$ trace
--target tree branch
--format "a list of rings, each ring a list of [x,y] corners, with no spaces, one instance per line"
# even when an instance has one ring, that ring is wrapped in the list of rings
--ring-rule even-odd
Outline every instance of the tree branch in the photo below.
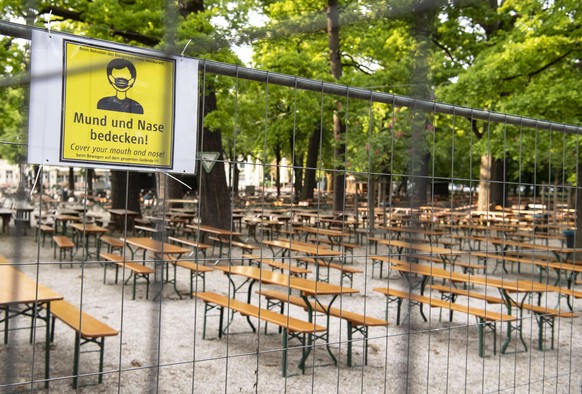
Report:
[[[570,50],[565,53],[547,64],[538,69],[526,74],[517,74],[509,77],[503,78],[502,79],[502,80],[507,81],[515,79],[523,76],[527,76],[530,79],[534,76],[540,73],[554,65],[558,63],[571,53],[572,53],[572,50]]]
[[[120,37],[128,41],[134,41],[147,46],[154,46],[160,43],[160,39],[142,34],[137,32],[129,31],[117,30],[110,26],[109,27],[112,33],[112,34]],[[47,14],[51,11],[54,16],[67,20],[79,22],[86,22],[85,17],[83,12],[68,9],[61,7],[50,6],[39,10],[39,14]]]
[[[456,63],[456,60],[448,48],[447,48],[443,45],[433,36],[432,39],[432,41],[435,45],[443,50],[449,58],[452,61]]]
[[[471,122],[471,129],[478,139],[481,139],[483,136],[483,132],[479,131],[478,127],[477,120],[473,119],[469,119]]]
[[[343,54],[341,54],[345,57],[346,57],[351,60],[351,63],[344,63],[342,62],[344,65],[353,67],[370,76],[373,72],[370,68],[363,65],[357,62],[351,55]]]

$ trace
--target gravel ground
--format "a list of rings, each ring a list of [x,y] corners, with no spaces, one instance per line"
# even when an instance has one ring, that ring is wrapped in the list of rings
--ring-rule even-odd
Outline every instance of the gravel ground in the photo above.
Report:
[[[493,355],[493,335],[485,334],[485,358],[478,357],[478,329],[473,318],[456,312],[452,323],[447,321],[448,313],[430,309],[429,322],[423,322],[416,307],[408,314],[405,308],[403,325],[396,326],[396,305],[391,303],[386,311],[386,299],[372,288],[389,286],[406,289],[409,283],[393,271],[385,279],[372,278],[364,247],[356,250],[354,265],[366,272],[355,276],[354,286],[361,293],[336,300],[335,306],[381,318],[387,315],[391,325],[387,328],[372,328],[370,332],[368,365],[363,365],[361,335],[354,338],[355,366],[348,368],[346,364],[346,325],[333,317],[330,322],[331,350],[340,363],[333,365],[321,341],[316,341],[305,374],[301,375],[297,365],[301,352],[297,349],[289,351],[289,378],[281,375],[281,336],[272,325],[264,335],[264,324],[260,323],[258,332],[253,334],[245,319],[237,315],[229,327],[230,334],[217,339],[218,318],[214,316],[208,319],[207,339],[202,339],[204,307],[202,303],[188,297],[188,272],[178,270],[178,290],[186,296],[181,300],[170,286],[164,287],[162,297],[145,299],[145,286],[138,286],[136,301],[131,299],[131,284],[114,283],[114,269],[108,269],[107,283],[103,283],[103,267],[96,261],[83,261],[80,252],[75,257],[73,267],[55,262],[52,247],[39,245],[29,231],[27,236],[0,235],[0,254],[17,263],[25,273],[61,294],[70,302],[82,306],[83,310],[120,331],[120,335],[106,339],[103,384],[97,384],[94,373],[98,371],[98,353],[81,354],[82,384],[90,385],[76,391],[91,393],[193,392],[197,393],[306,392],[320,393],[339,392],[343,393],[494,392],[533,392],[580,393],[582,378],[582,332],[580,319],[561,319],[555,323],[555,349],[541,352],[537,350],[538,331],[534,316],[525,314],[524,335],[529,350],[525,352],[519,341],[513,340],[506,354],[500,355],[499,350],[506,333],[505,327],[498,327],[497,354]],[[42,379],[44,360],[44,331],[39,328],[34,345],[29,343],[29,329],[10,332],[8,345],[0,346],[1,373],[0,392],[46,391],[63,393],[74,392],[71,385],[75,333],[57,320],[54,342],[51,348],[51,389],[43,391],[41,383],[30,384],[31,378]],[[219,271],[207,274],[206,291],[228,293],[229,279]],[[19,317],[10,326],[26,328],[29,321]],[[304,311],[292,307],[290,314],[305,320]],[[548,306],[557,305],[557,296],[548,294]],[[339,283],[340,277],[333,272],[330,282]],[[471,301],[472,306],[484,307],[480,301]],[[574,303],[574,310],[580,313],[581,305]],[[499,306],[488,305],[488,309],[502,310]],[[550,344],[548,335],[543,344],[548,348]],[[157,291],[154,284],[150,290],[150,296]],[[270,256],[266,248],[263,253]]]

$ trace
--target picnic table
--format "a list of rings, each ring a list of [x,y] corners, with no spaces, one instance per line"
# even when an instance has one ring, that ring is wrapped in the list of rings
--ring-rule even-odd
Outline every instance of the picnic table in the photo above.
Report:
[[[173,285],[174,290],[181,299],[182,297],[177,288],[176,273],[176,261],[184,254],[188,254],[191,250],[186,248],[145,237],[129,237],[127,238],[121,238],[128,246],[131,252],[131,258],[133,261],[135,253],[139,250],[143,250],[143,261],[145,264],[147,251],[153,253],[155,258],[155,262],[162,262],[166,266],[162,270],[163,283],[168,283]],[[169,271],[168,263],[171,263],[173,267],[173,280],[169,275],[168,269]],[[166,259],[161,257],[164,255],[173,256],[173,259]]]
[[[489,276],[469,275],[462,273],[454,272],[436,267],[404,262],[400,263],[394,258],[393,261],[392,269],[404,274],[406,279],[409,280],[408,274],[421,275],[420,291],[421,295],[425,293],[426,285],[431,278],[443,279],[452,283],[463,283],[467,287],[476,284],[496,288],[499,292],[509,315],[512,315],[512,308],[517,307],[519,311],[519,317],[523,315],[525,301],[531,293],[540,294],[550,292],[560,292],[560,288],[546,285],[527,280],[514,280],[493,278]],[[511,340],[512,332],[517,331],[522,344],[527,351],[527,345],[523,337],[522,319],[507,322],[507,336],[500,352],[505,352]],[[520,300],[519,294],[523,294]]]
[[[10,209],[0,209],[0,216],[2,219],[2,233],[7,232],[9,227],[9,223],[12,217],[13,211]]]
[[[84,235],[84,239],[83,246],[85,254],[88,259],[91,255],[90,248],[89,249],[90,242],[90,238],[93,237],[95,242],[93,243],[98,251],[99,247],[100,238],[109,231],[105,228],[101,227],[91,223],[73,223],[69,226],[73,229],[73,239],[77,247],[77,251],[79,249]],[[98,257],[96,252],[95,254],[97,258]]]
[[[63,296],[31,279],[19,270],[11,266],[4,265],[0,267],[0,308],[5,311],[4,324],[5,328],[4,333],[4,344],[8,343],[9,321],[18,316],[26,316],[31,322],[42,320],[46,323],[45,332],[45,388],[48,388],[50,375],[50,341],[51,335],[50,314],[51,302],[62,300]],[[45,314],[40,313],[43,306],[47,310]],[[20,310],[19,306],[25,306],[24,310]]]
[[[258,217],[248,217],[244,219],[245,223],[247,227],[248,235],[254,238],[255,242],[259,242],[257,239],[257,227],[261,226],[264,228],[268,228],[269,232],[269,238],[271,238],[274,232],[278,232],[283,223],[277,220],[269,219]]]
[[[461,255],[466,254],[469,252],[434,246],[421,242],[418,243],[384,239],[380,238],[370,238],[371,241],[388,246],[391,249],[397,249],[397,254],[401,255],[405,249],[412,251],[419,254],[413,256],[418,258],[425,256],[429,257],[433,255],[438,255],[443,265],[446,266],[447,264],[454,265],[456,260]]]
[[[127,217],[127,229],[129,230],[133,228],[135,218],[140,216],[140,212],[124,209],[109,209],[108,211],[111,216],[111,221],[114,225],[115,230],[124,231],[124,226],[125,220]]]
[[[228,230],[200,224],[189,224],[185,226],[192,230],[199,232],[200,235],[198,241],[205,244],[205,238],[206,234],[209,234],[221,237],[237,237],[241,235],[240,232]]]
[[[280,257],[283,261],[286,257],[288,258],[291,252],[295,252],[299,253],[299,257],[303,256],[308,257],[314,257],[320,259],[329,259],[330,262],[334,258],[342,255],[341,251],[337,251],[317,245],[307,244],[302,242],[290,240],[284,240],[281,239],[277,240],[266,240],[261,243],[268,246],[273,254],[273,258]],[[318,263],[316,266],[316,280],[320,280],[320,268]],[[275,251],[275,249],[279,249],[279,251]]]
[[[322,305],[326,311],[331,310],[333,304],[339,295],[359,294],[359,290],[350,288],[288,275],[252,266],[218,266],[214,268],[222,271],[228,276],[230,282],[233,287],[233,298],[236,298],[236,293],[242,286],[247,285],[247,302],[251,303],[253,285],[258,282],[265,284],[280,286],[288,290],[295,290],[299,292],[300,296],[305,302],[307,310],[309,323],[313,322],[314,316],[314,310],[309,299],[311,297],[318,304]],[[327,350],[334,363],[337,364],[337,359],[331,351],[329,337],[329,324],[327,324],[328,329],[324,335]],[[241,276],[246,278],[244,282],[237,286],[233,280],[232,276]],[[308,351],[300,363],[301,365],[309,354],[311,346],[311,337],[307,345]],[[321,298],[324,296],[331,296],[331,298],[326,302]],[[329,313],[326,318],[330,318]]]
[[[293,229],[296,234],[298,234],[299,240],[303,235],[307,243],[308,239],[308,235],[321,235],[326,236],[329,240],[332,246],[341,244],[344,237],[350,235],[345,232],[338,230],[329,229],[303,226],[295,227]]]
[[[59,213],[59,214],[54,215],[53,220],[54,218],[55,226],[55,233],[59,233],[58,228],[59,230],[59,222],[61,225],[62,229],[60,233],[64,235],[67,233],[67,226],[69,222],[74,223],[82,222],[82,218],[81,217],[77,215],[67,214],[63,214]]]

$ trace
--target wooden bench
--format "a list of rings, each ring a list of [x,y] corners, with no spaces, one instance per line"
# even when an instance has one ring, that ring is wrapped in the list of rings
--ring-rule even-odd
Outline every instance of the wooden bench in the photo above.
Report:
[[[363,337],[364,351],[364,364],[367,365],[368,357],[368,327],[386,326],[389,325],[388,321],[352,312],[347,311],[343,309],[332,307],[327,309],[320,303],[311,300],[310,305],[311,310],[320,313],[338,318],[346,321],[348,338],[347,345],[347,363],[348,367],[352,367],[352,345],[354,333],[361,333]],[[308,306],[303,298],[272,290],[262,290],[255,293],[263,296],[268,300],[267,309],[278,307],[280,308],[280,313],[284,314],[284,304],[287,303],[298,306],[308,311]]]
[[[535,314],[536,320],[538,324],[538,349],[543,351],[543,338],[544,324],[547,324],[551,330],[551,349],[554,349],[554,325],[556,317],[563,318],[574,318],[579,316],[574,313],[563,311],[542,306],[527,304],[520,304],[521,310],[527,310]],[[478,292],[447,286],[432,284],[426,288],[438,291],[448,300],[455,302],[458,296],[463,296],[483,300],[491,304],[506,304],[502,298],[485,294]],[[514,307],[518,307],[517,303],[513,302]]]
[[[466,274],[474,274],[478,270],[486,270],[488,266],[481,264],[477,264],[460,261],[456,260],[452,263],[453,267],[461,267],[462,271]],[[433,263],[444,264],[443,260],[439,257],[422,254],[414,254],[409,257],[414,259],[427,261]]]
[[[194,241],[189,240],[189,239],[174,237],[172,237],[172,236],[168,238],[169,241],[180,244],[192,247],[193,249],[192,255],[196,256],[197,252],[201,252],[203,255],[205,259],[206,257],[206,250],[211,247],[210,246],[210,245],[205,244]]]
[[[403,300],[409,300],[412,306],[418,306],[423,320],[427,321],[421,305],[426,304],[430,306],[464,313],[470,315],[475,316],[478,322],[479,336],[479,356],[483,358],[483,336],[485,327],[492,330],[494,338],[494,354],[496,354],[497,335],[496,326],[496,322],[510,322],[518,319],[510,315],[488,310],[484,310],[472,307],[466,305],[456,304],[449,300],[438,299],[391,288],[374,288],[374,290],[383,293],[387,298],[388,303],[397,301],[397,325],[400,325],[400,320],[401,308]]]
[[[55,321],[57,318],[75,331],[75,342],[73,372],[73,388],[77,388],[78,384],[79,366],[79,362],[81,351],[81,346],[90,343],[96,344],[99,348],[99,375],[98,382],[102,383],[103,364],[104,356],[104,345],[105,337],[114,336],[118,335],[118,331],[114,329],[85,312],[81,310],[72,304],[64,300],[50,302],[51,324],[51,343],[54,339],[55,327]]]
[[[218,337],[221,338],[223,334],[224,310],[225,308],[233,312],[237,312],[246,318],[254,333],[256,329],[250,320],[251,317],[257,318],[265,322],[280,326],[283,332],[282,339],[282,373],[285,378],[287,375],[287,362],[288,338],[295,338],[299,340],[301,344],[302,356],[299,366],[303,374],[305,370],[305,361],[311,349],[307,344],[311,344],[311,336],[317,332],[323,332],[328,331],[326,327],[303,321],[295,318],[253,305],[230,298],[224,295],[210,292],[198,292],[193,295],[204,302],[205,306],[203,326],[203,339],[206,339],[206,324],[208,312],[216,308],[219,308],[219,322]],[[307,335],[309,335],[309,340],[305,340]]]
[[[38,227],[38,231],[36,235],[36,240],[38,241],[42,236],[42,245],[44,248],[45,244],[45,240],[47,234],[53,236],[56,234],[55,229],[53,226],[46,224],[42,224]]]
[[[518,263],[518,272],[520,272],[520,268],[521,264],[532,264],[541,267],[548,268],[549,262],[545,260],[539,259],[537,255],[535,260],[530,257],[520,257],[511,253],[505,253],[501,254],[492,252],[476,252],[478,251],[472,253],[473,256],[478,258],[481,261],[486,261],[490,259],[495,260],[496,264],[494,271],[493,269],[493,273],[497,270],[497,266],[501,263],[504,272],[509,273],[505,265],[506,262]],[[541,271],[540,273],[540,281],[541,279]]]
[[[57,247],[59,250],[59,261],[62,262],[64,257],[66,259],[66,253],[69,252],[70,256],[71,263],[73,259],[73,250],[76,246],[74,242],[71,239],[64,235],[55,235],[52,237],[53,241],[53,255],[56,259],[56,253]],[[59,268],[61,265],[59,263]]]
[[[357,244],[347,243],[345,242],[335,243],[329,240],[327,240],[318,238],[316,239],[310,239],[310,243],[329,245],[332,250],[333,250],[334,246],[338,246],[344,253],[350,252],[351,256],[351,260],[353,264],[354,253],[353,250],[359,246]],[[299,241],[294,241],[297,242]]]
[[[102,243],[107,245],[107,253],[111,253],[117,250],[118,250],[121,254],[125,245],[123,241],[121,239],[114,237],[106,235],[103,235],[99,240],[98,248],[97,250],[99,255],[100,253]]]
[[[161,232],[161,231],[156,228],[147,226],[138,225],[134,225],[134,232],[138,235],[144,235],[148,234],[151,236],[155,235]]]
[[[268,258],[262,257],[258,255],[248,254],[243,254],[242,257],[256,262],[260,267],[263,263],[271,267],[271,268],[280,270],[282,272],[287,271],[293,276],[302,277],[306,278],[307,274],[312,272],[311,270],[299,267],[293,266],[288,263],[279,262]]]
[[[231,239],[222,237],[209,236],[208,239],[213,241],[213,247],[212,254],[214,254],[215,247],[217,243],[219,246],[219,258],[221,258],[223,253],[223,246],[226,245],[229,249],[229,251],[232,246],[241,248],[243,253],[253,253],[254,250],[260,249],[260,247]]]
[[[374,278],[375,265],[379,265],[380,267],[380,273],[379,277],[381,280],[382,276],[383,270],[383,265],[384,263],[388,263],[390,265],[402,264],[406,264],[406,261],[400,260],[395,258],[391,258],[386,256],[376,255],[374,255],[369,257],[372,261],[372,278]]]
[[[193,298],[193,292],[195,291],[194,282],[198,278],[202,278],[202,291],[205,291],[205,274],[214,270],[213,268],[192,261],[184,260],[180,260],[175,257],[177,256],[166,254],[156,256],[165,261],[174,264],[176,267],[180,267],[190,271],[190,298]]]
[[[123,256],[109,253],[101,253],[100,255],[102,259],[115,264],[116,268],[115,284],[118,282],[118,271],[120,267],[129,270],[133,276],[132,299],[135,300],[136,290],[136,284],[138,279],[143,278],[146,284],[146,300],[149,296],[149,275],[155,272],[153,269],[137,262],[129,261],[125,260]],[[104,284],[106,279],[106,265],[104,265]]]
[[[309,257],[295,257],[298,266],[301,264],[307,267],[307,264],[316,264],[316,274],[317,280],[320,280],[324,282],[329,282],[329,275],[330,269],[335,269],[341,272],[340,284],[343,284],[343,279],[346,278],[350,281],[350,287],[354,286],[353,285],[353,275],[357,273],[364,273],[361,269],[356,268],[347,266],[342,264],[332,263],[327,262],[322,259],[318,259]],[[321,267],[327,268],[327,277],[321,277],[319,269]]]

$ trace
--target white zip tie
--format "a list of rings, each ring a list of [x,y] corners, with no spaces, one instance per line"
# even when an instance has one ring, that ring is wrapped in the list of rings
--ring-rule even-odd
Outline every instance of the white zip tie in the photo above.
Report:
[[[51,29],[51,25],[52,21],[51,19],[52,13],[52,8],[49,12],[49,14],[45,17],[46,23],[45,22],[48,32],[48,33],[50,37]]]
[[[41,172],[43,168],[43,164],[40,164],[39,169],[37,173],[33,184],[30,193],[30,198],[32,198],[32,194],[33,194]]]
[[[170,174],[161,170],[156,168],[156,170],[160,173],[164,174],[169,177],[180,183],[185,186],[190,190],[192,190],[192,187],[191,187],[182,181]]]
[[[183,58],[185,53],[185,51],[190,43],[191,43],[192,40],[190,38],[184,47],[181,53],[181,57]]]

